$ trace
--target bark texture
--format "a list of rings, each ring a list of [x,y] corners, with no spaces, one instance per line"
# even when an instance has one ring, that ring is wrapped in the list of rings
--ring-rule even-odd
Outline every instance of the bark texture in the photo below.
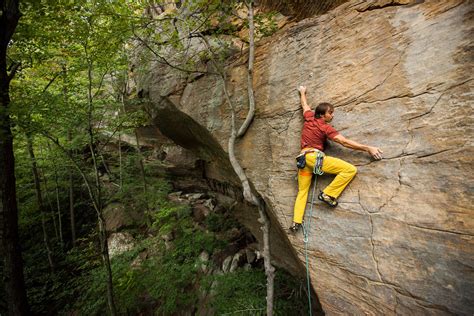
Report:
[[[8,45],[16,27],[20,16],[18,1],[8,0],[0,2],[0,82],[0,224],[1,256],[3,257],[4,271],[4,283],[6,295],[7,308],[9,315],[29,315],[29,308],[27,302],[23,271],[23,262],[19,243],[18,230],[18,212],[16,198],[16,190],[14,170],[13,141],[10,125],[10,119],[8,111],[8,106],[10,102],[9,91],[10,81],[14,74],[15,66],[8,73],[6,60],[6,56]]]

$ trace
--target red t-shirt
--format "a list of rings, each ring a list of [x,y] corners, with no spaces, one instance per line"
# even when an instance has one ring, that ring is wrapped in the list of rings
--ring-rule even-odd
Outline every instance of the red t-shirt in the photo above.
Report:
[[[315,113],[309,110],[304,112],[304,123],[302,131],[301,142],[301,149],[310,147],[324,151],[325,144],[328,138],[332,140],[336,136],[340,133],[330,125],[325,122],[323,118],[315,118]]]

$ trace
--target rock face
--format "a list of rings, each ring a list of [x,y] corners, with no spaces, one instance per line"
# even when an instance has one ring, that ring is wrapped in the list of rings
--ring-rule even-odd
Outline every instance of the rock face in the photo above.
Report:
[[[275,10],[282,13],[286,16],[290,16],[292,18],[300,19],[308,17],[325,13],[330,10],[347,1],[348,0],[329,0],[307,1],[298,1],[276,0],[261,0],[258,2],[264,9],[271,10]]]
[[[382,148],[385,160],[374,162],[368,155],[333,145],[326,153],[356,164],[359,173],[340,198],[340,205],[334,210],[316,202],[308,244],[312,284],[327,315],[345,314],[400,315],[424,314],[435,315],[455,314],[470,315],[474,314],[474,274],[473,141],[473,5],[471,1],[349,1],[324,14],[292,24],[259,43],[256,52],[254,83],[257,110],[255,119],[246,135],[236,146],[238,158],[254,186],[266,202],[274,218],[274,232],[282,242],[273,253],[282,265],[295,252],[304,265],[304,243],[301,235],[287,236],[284,230],[290,226],[296,189],[294,158],[298,152],[302,118],[296,86],[307,84],[309,105],[324,101],[333,103],[336,107],[333,126],[348,138]],[[164,74],[155,73],[152,80],[141,85],[156,107],[156,123],[163,134],[206,160],[205,178],[224,184],[239,186],[222,152],[226,150],[230,129],[229,113],[219,78],[204,76],[187,84],[182,82],[172,98],[174,106],[164,106],[161,98]],[[228,86],[242,122],[246,114],[246,56],[236,59],[235,66],[228,69]],[[322,188],[334,177],[325,175],[318,179],[318,188]],[[183,126],[176,122],[180,114],[188,120]],[[203,132],[193,133],[194,124],[199,125]],[[288,238],[292,245],[283,253]],[[255,219],[254,230],[259,228]]]

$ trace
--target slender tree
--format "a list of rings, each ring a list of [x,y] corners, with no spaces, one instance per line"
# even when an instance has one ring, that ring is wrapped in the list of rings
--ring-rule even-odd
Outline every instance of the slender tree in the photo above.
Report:
[[[271,263],[270,227],[270,221],[265,204],[262,198],[254,199],[258,201],[258,207],[260,216],[259,221],[262,225],[263,241],[263,251],[265,271],[267,278],[267,294],[266,298],[267,304],[267,315],[269,316],[273,315],[274,287],[274,282],[275,270]],[[249,105],[249,110],[245,120],[237,133],[237,137],[241,137],[245,134],[254,118],[255,108],[255,104],[253,84],[253,70],[255,50],[255,41],[254,37],[255,33],[253,0],[249,0],[247,4],[248,8],[249,36],[249,46],[247,76],[247,86]]]
[[[59,239],[61,247],[64,247],[63,229],[62,226],[62,215],[60,199],[60,195],[59,178],[57,168],[53,167],[54,173],[55,193],[56,201],[57,215],[58,219],[58,223]]]
[[[265,272],[267,277],[267,294],[266,298],[267,306],[267,316],[273,315],[274,285],[275,268],[271,265],[270,222],[265,203],[262,198],[258,196],[251,187],[249,180],[235,155],[235,143],[238,138],[242,138],[245,135],[253,120],[255,111],[255,105],[253,83],[253,72],[255,45],[254,41],[255,33],[254,17],[253,0],[249,0],[246,4],[248,9],[249,41],[247,72],[247,86],[249,110],[245,119],[241,126],[237,130],[235,116],[235,108],[226,87],[227,80],[225,70],[221,67],[213,56],[211,46],[206,38],[201,35],[206,47],[211,53],[211,58],[222,80],[224,89],[224,93],[231,112],[231,134],[228,141],[228,153],[229,159],[234,170],[241,182],[243,189],[243,195],[246,201],[258,207],[259,213],[259,221],[262,225],[263,241],[263,252]]]
[[[40,213],[41,221],[43,236],[43,240],[45,247],[47,255],[49,265],[51,273],[53,273],[55,264],[54,265],[53,255],[47,230],[46,221],[46,209],[43,202],[43,196],[40,183],[40,179],[33,145],[33,140],[30,132],[26,132],[27,146],[28,151],[30,159],[34,183],[37,202]]]
[[[40,178],[43,180],[45,196],[47,202],[49,207],[50,215],[53,221],[54,230],[56,239],[59,240],[59,235],[58,226],[56,220],[55,208],[53,206],[51,200],[49,196],[49,192],[48,181],[45,173],[43,169],[42,168],[38,168]],[[41,149],[40,152],[41,156],[43,156],[43,152]]]
[[[61,143],[64,153],[76,166],[87,187],[92,206],[97,215],[100,251],[107,277],[105,297],[110,315],[116,315],[113,290],[112,274],[108,252],[106,225],[102,212],[103,206],[102,185],[99,172],[101,155],[98,145],[100,141],[100,130],[104,128],[103,118],[112,100],[107,93],[107,81],[117,62],[117,52],[127,35],[128,24],[122,19],[117,19],[117,15],[128,13],[129,5],[100,0],[91,2],[82,0],[73,5],[57,2],[47,2],[25,1],[25,9],[29,14],[21,28],[22,34],[15,41],[16,54],[22,59],[32,60],[31,67],[22,72],[22,76],[15,84],[19,88],[26,85],[30,89],[23,92],[29,97],[16,99],[16,104],[23,104],[28,102],[32,104],[32,116],[17,115],[17,120],[34,120],[32,128],[36,134],[40,131],[42,135],[54,135],[49,138],[57,145]],[[50,76],[63,78],[62,85],[50,80],[48,94],[38,94],[34,98],[35,85]],[[71,228],[73,243],[76,239],[72,189],[72,173],[70,173],[69,193]],[[83,150],[87,147],[90,161],[77,162],[86,157],[76,157],[73,147]],[[68,137],[71,139],[66,147],[62,145]],[[44,11],[56,13],[53,15],[44,15]],[[86,131],[73,134],[72,131]]]
[[[267,278],[267,315],[273,315],[274,285],[274,268],[271,263],[270,240],[270,222],[265,203],[252,187],[248,178],[235,155],[235,143],[245,135],[254,118],[255,106],[253,83],[253,71],[255,43],[255,29],[253,0],[245,1],[230,1],[226,4],[210,1],[193,6],[189,3],[180,10],[170,7],[168,11],[176,14],[163,12],[158,20],[161,24],[157,25],[150,23],[156,28],[160,30],[160,34],[154,34],[152,30],[142,37],[136,32],[134,33],[137,40],[144,48],[152,53],[157,62],[181,72],[194,74],[198,73],[217,74],[221,79],[225,97],[230,110],[231,130],[227,148],[229,160],[242,185],[244,199],[259,209],[259,221],[262,225],[263,239],[263,252],[265,264],[265,271]],[[232,25],[224,27],[225,23],[220,24],[221,29],[217,30],[213,25],[213,21],[225,22],[229,17],[232,9],[239,8],[242,3],[247,6],[248,14],[246,19],[249,29],[247,81],[248,100],[249,108],[246,118],[239,128],[237,126],[235,109],[226,85],[227,81],[225,65],[222,56],[222,50],[225,46],[218,37],[212,35],[235,31]],[[195,49],[196,44],[191,39],[200,38],[216,71],[200,69],[204,68],[196,56],[200,56]],[[215,50],[220,50],[221,55]]]
[[[76,228],[75,219],[74,196],[73,169],[69,167],[68,174],[68,181],[69,213],[70,219],[71,239],[73,248],[76,244]],[[68,76],[67,66],[64,63],[62,66],[62,87],[63,85],[62,91],[64,102],[65,107],[70,106],[69,101]],[[67,140],[70,144],[72,140],[72,129],[68,127],[67,132]],[[73,155],[72,149],[69,149],[71,156]]]
[[[101,254],[107,273],[107,299],[109,311],[112,316],[116,315],[116,309],[113,291],[113,281],[109,255],[107,238],[108,238],[105,224],[105,220],[103,216],[103,208],[101,184],[97,159],[97,153],[95,147],[95,137],[93,127],[94,122],[93,119],[93,112],[94,108],[92,87],[93,83],[93,62],[86,45],[84,48],[88,59],[87,62],[88,86],[87,92],[88,108],[88,124],[87,131],[88,129],[89,142],[88,144],[92,160],[95,180],[95,208],[98,216],[99,232],[99,237],[101,248]]]
[[[23,264],[18,235],[18,212],[16,196],[16,184],[14,170],[13,139],[11,131],[8,107],[10,101],[9,90],[10,82],[20,64],[11,63],[7,68],[7,51],[12,37],[21,15],[18,0],[1,0],[0,5],[0,124],[0,221],[1,252],[4,262],[4,281],[8,315],[29,315],[29,310],[24,281]]]
[[[69,208],[70,222],[71,236],[72,246],[74,247],[76,244],[76,229],[75,218],[74,197],[74,189],[73,174],[73,170],[69,168],[68,175],[68,185],[69,191],[68,189],[69,201]],[[68,130],[67,135],[68,142],[71,142],[71,132],[72,131]],[[72,150],[68,150],[70,151],[70,155],[72,156],[73,154]]]

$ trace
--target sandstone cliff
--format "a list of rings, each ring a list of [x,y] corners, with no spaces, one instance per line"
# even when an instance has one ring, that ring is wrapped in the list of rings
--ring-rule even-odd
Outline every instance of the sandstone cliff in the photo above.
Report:
[[[311,280],[324,310],[328,315],[341,314],[423,314],[436,315],[453,314],[472,315],[474,311],[474,209],[472,205],[473,187],[473,45],[473,4],[469,1],[356,1],[347,2],[322,15],[312,17],[287,26],[271,37],[261,41],[257,47],[254,83],[257,110],[256,117],[246,136],[237,146],[236,152],[253,185],[268,205],[274,217],[274,255],[277,262],[295,272],[300,272],[305,257],[302,235],[288,236],[285,229],[290,226],[296,189],[294,157],[298,152],[302,117],[296,88],[300,83],[308,86],[310,105],[326,100],[336,106],[334,125],[346,137],[382,148],[386,159],[375,163],[367,154],[353,151],[334,145],[326,152],[358,165],[358,175],[341,197],[339,208],[330,209],[319,203],[315,204],[309,243]],[[146,81],[140,82],[140,88],[154,103],[154,121],[161,132],[186,150],[166,146],[167,160],[179,164],[185,156],[189,166],[198,158],[205,161],[205,178],[216,186],[238,188],[239,183],[228,164],[225,153],[230,126],[228,109],[218,77],[205,76],[188,83],[172,78],[158,66]],[[243,121],[246,113],[246,59],[243,55],[228,70],[228,85]],[[258,232],[258,223],[248,212],[242,220]],[[318,187],[322,189],[333,177],[324,175],[319,180]],[[161,100],[166,94],[174,104]]]

